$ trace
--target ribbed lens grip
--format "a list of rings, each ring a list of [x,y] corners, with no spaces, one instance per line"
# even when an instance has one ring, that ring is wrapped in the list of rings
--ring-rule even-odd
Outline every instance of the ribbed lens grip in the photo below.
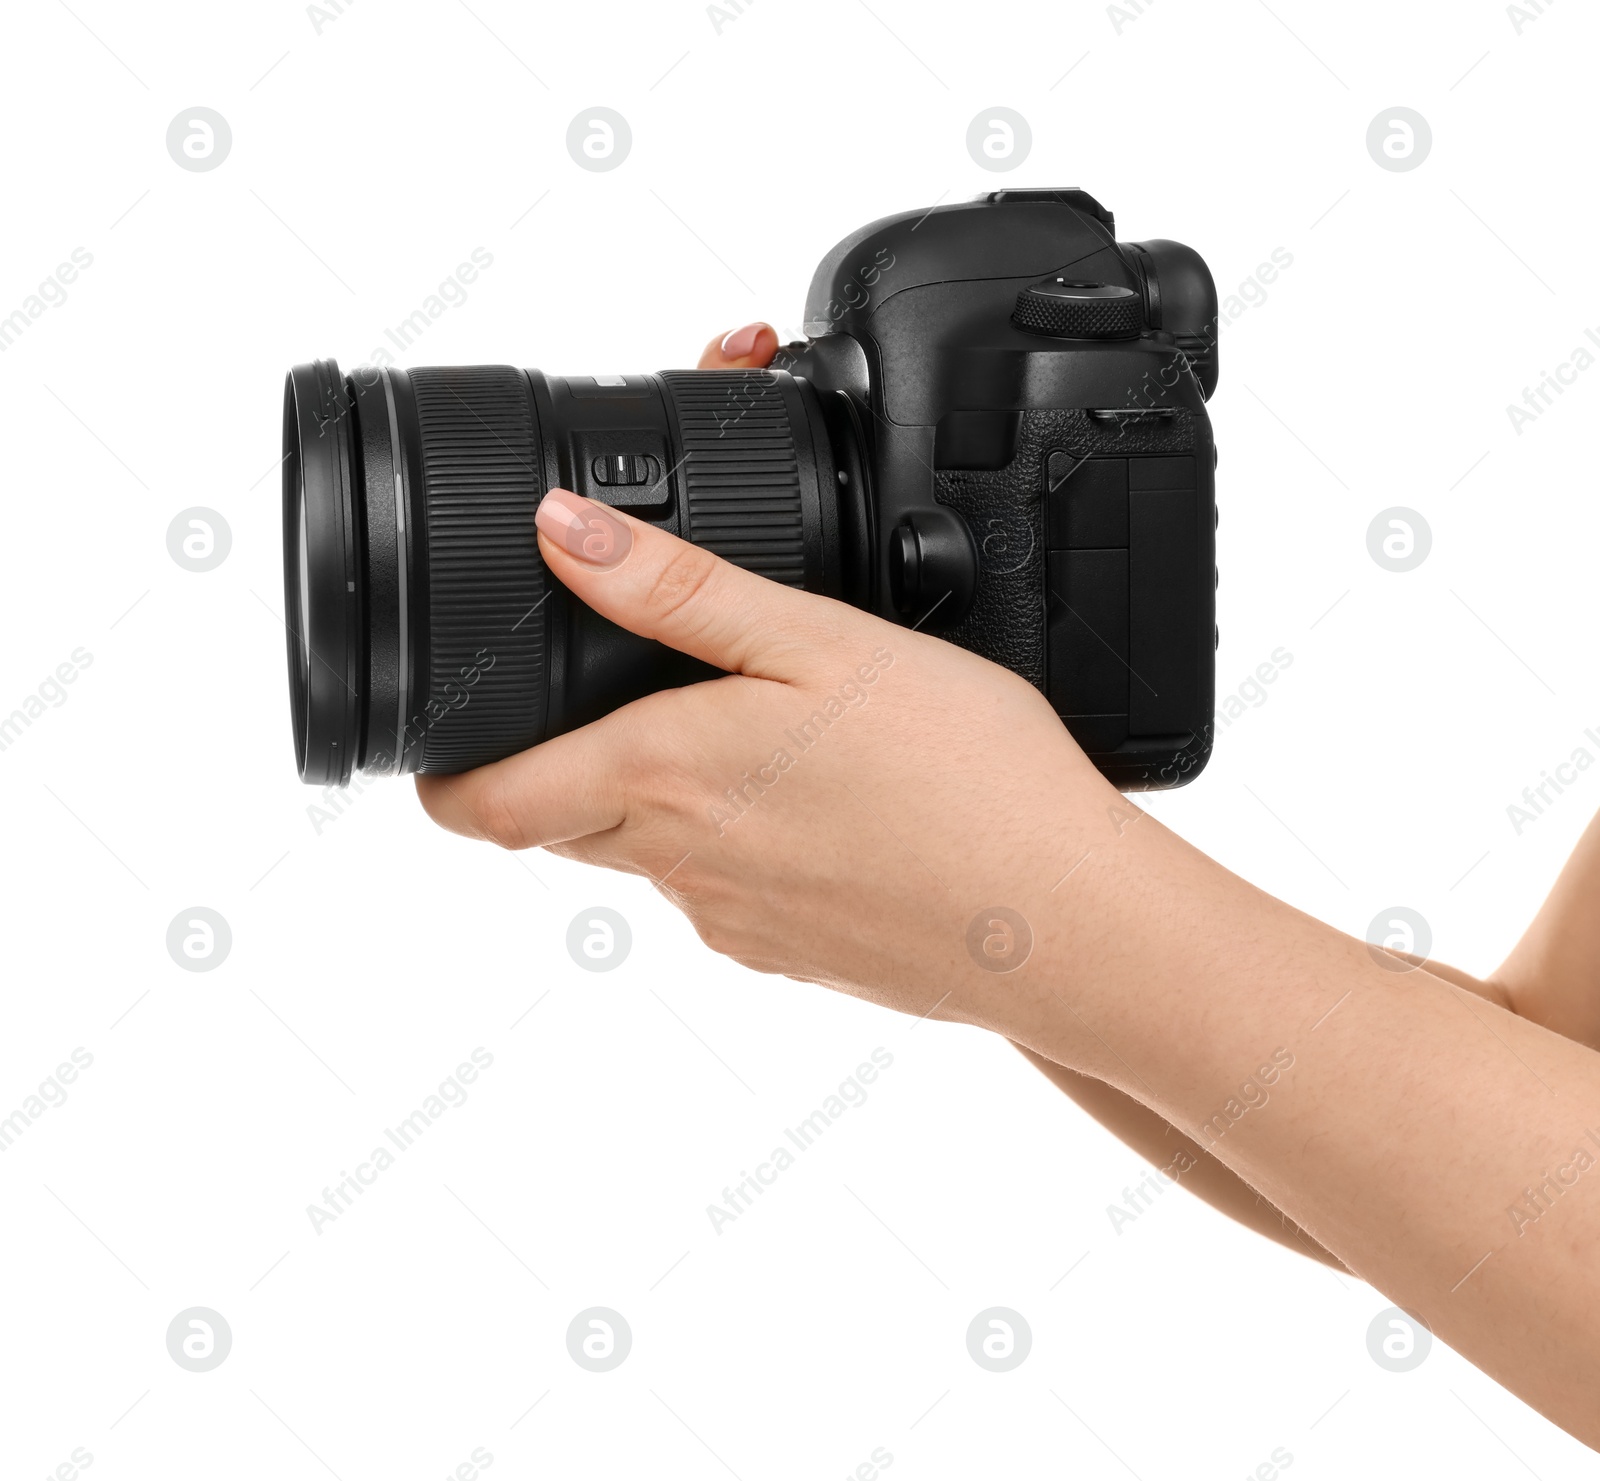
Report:
[[[409,372],[420,430],[424,478],[429,597],[428,688],[413,710],[426,730],[420,770],[459,771],[499,758],[544,739],[547,677],[546,610],[547,574],[537,548],[534,514],[542,492],[539,446],[527,376],[511,367],[422,367]]]
[[[799,457],[790,414],[776,376],[764,370],[728,371],[660,371],[675,408],[684,454],[679,474],[686,505],[687,535],[691,540],[735,564],[785,584],[800,586],[805,582],[805,545]]]

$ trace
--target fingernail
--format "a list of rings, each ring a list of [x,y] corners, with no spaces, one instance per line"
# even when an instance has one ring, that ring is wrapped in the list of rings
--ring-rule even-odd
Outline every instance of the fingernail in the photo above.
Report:
[[[556,488],[548,492],[536,510],[536,525],[543,534],[576,558],[592,566],[608,569],[618,566],[631,550],[632,536],[630,528],[604,507],[567,490]]]
[[[763,325],[759,323],[754,323],[729,332],[723,339],[720,347],[723,354],[730,359],[742,358],[752,354]]]

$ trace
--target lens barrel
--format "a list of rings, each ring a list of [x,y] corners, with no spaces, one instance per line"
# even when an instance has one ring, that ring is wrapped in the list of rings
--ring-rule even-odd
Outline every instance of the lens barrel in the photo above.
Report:
[[[869,568],[864,463],[855,424],[839,394],[826,397],[782,371],[666,371],[658,375],[563,377],[499,366],[358,369],[346,378],[332,360],[295,366],[286,382],[283,462],[286,627],[297,764],[304,782],[343,787],[354,773],[456,772],[512,754],[654,690],[708,676],[716,671],[617,628],[572,599],[548,571],[538,551],[533,512],[549,487],[563,486],[645,519],[773,580],[862,601]]]

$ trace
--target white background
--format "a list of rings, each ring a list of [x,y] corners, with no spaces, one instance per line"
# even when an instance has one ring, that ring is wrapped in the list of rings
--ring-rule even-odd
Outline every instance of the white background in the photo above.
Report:
[[[320,27],[296,3],[208,6],[51,1],[6,12],[0,317],[81,246],[94,262],[0,357],[6,479],[0,713],[10,713],[80,646],[93,661],[0,758],[5,936],[0,1117],[81,1045],[94,1064],[0,1156],[0,1471],[42,1477],[82,1446],[97,1477],[445,1477],[482,1446],[499,1475],[844,1477],[881,1447],[897,1476],[1245,1477],[1282,1447],[1295,1477],[1593,1477],[1595,1458],[1439,1344],[1413,1373],[1385,1372],[1365,1344],[1385,1297],[1246,1234],[1176,1190],[1116,1233],[1106,1209],[1148,1170],[993,1038],[902,1018],[717,960],[643,882],[470,845],[428,826],[407,783],[371,784],[318,834],[293,767],[284,672],[276,465],[285,367],[322,354],[357,365],[478,246],[494,263],[402,361],[507,362],[574,374],[690,364],[708,336],[760,316],[792,331],[817,257],[861,222],[1002,185],[1084,185],[1116,211],[1122,238],[1176,237],[1201,250],[1226,294],[1281,247],[1294,263],[1224,335],[1218,396],[1222,696],[1282,646],[1294,662],[1221,738],[1201,781],[1147,805],[1237,872],[1355,935],[1396,903],[1423,913],[1440,959],[1487,971],[1513,942],[1600,798],[1599,767],[1517,835],[1505,810],[1600,724],[1593,646],[1596,368],[1518,436],[1505,410],[1600,325],[1593,275],[1596,18],[1573,3],[1517,28],[1501,3],[1167,3],[985,6],[762,0],[718,23],[689,0],[532,8],[498,0],[360,1]],[[881,1045],[894,1066],[739,1222],[714,1234],[705,1208]],[[340,1219],[315,1233],[305,1210],[480,1045],[494,1066]],[[612,974],[581,972],[564,947],[569,921],[600,903],[632,922],[632,955]],[[1025,1314],[1034,1348],[1012,1373],[984,1372],[965,1351],[968,1321],[994,1304]],[[1403,104],[1429,119],[1433,153],[1415,172],[1380,170],[1364,142],[1374,114]],[[585,173],[566,152],[568,122],[598,104],[629,119],[632,155],[612,173]],[[627,1317],[634,1348],[616,1371],[587,1373],[566,1352],[568,1321],[597,1304]],[[1009,174],[980,170],[964,146],[973,116],[1003,105],[1031,122],[1032,154]],[[1367,554],[1368,522],[1394,504],[1423,513],[1434,547],[1420,569],[1394,575]],[[181,972],[164,946],[169,921],[197,904],[226,917],[233,948],[214,972]],[[189,1373],[167,1355],[167,1323],[191,1305],[222,1313],[234,1345],[214,1372]],[[164,146],[170,120],[199,105],[229,120],[232,152],[213,172],[180,170]],[[225,563],[198,575],[168,556],[167,525],[190,505],[219,510],[234,539]]]

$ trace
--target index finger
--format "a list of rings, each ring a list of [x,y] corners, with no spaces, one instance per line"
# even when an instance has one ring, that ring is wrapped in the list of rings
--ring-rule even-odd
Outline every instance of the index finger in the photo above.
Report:
[[[707,344],[698,362],[698,369],[766,368],[778,349],[778,334],[769,324],[757,321],[714,338]]]

